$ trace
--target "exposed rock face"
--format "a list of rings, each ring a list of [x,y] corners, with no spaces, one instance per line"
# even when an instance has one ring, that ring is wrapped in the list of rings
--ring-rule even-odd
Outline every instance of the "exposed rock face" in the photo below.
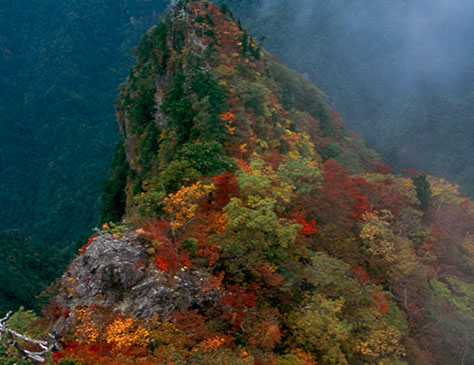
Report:
[[[61,288],[55,303],[66,312],[71,314],[56,321],[52,330],[60,335],[73,324],[71,316],[75,309],[82,306],[110,308],[124,315],[144,319],[148,318],[155,314],[166,317],[175,310],[186,308],[200,309],[204,310],[217,304],[221,293],[215,289],[208,289],[209,279],[209,274],[189,268],[184,268],[173,277],[155,267],[147,252],[151,243],[129,232],[116,239],[111,234],[102,235],[94,239],[81,255],[73,260],[61,280]]]

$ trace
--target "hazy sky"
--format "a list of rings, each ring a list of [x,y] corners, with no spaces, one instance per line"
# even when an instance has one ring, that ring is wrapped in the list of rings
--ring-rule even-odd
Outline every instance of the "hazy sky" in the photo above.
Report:
[[[348,34],[353,36],[355,42],[364,42],[364,47],[377,47],[377,57],[382,65],[388,61],[393,65],[397,65],[398,76],[408,81],[415,81],[420,77],[438,80],[454,77],[459,72],[473,67],[474,51],[474,0],[292,0],[292,6],[296,13],[293,18],[297,28],[316,26],[312,20],[323,7],[337,14],[338,21],[344,22]],[[267,12],[283,0],[262,0],[261,11]],[[367,37],[367,28],[381,33],[375,35],[379,44],[371,44],[371,38],[360,39],[361,36]],[[385,52],[380,52],[383,46],[379,41],[384,35],[387,40]]]

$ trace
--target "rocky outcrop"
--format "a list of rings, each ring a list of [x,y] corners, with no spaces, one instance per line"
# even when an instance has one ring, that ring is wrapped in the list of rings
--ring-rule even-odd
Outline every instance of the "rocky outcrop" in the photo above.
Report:
[[[109,234],[101,235],[95,238],[79,257],[73,260],[61,279],[61,288],[55,302],[57,307],[62,309],[63,315],[53,324],[53,332],[61,334],[72,325],[72,315],[75,309],[83,306],[108,308],[119,314],[142,319],[150,318],[154,313],[166,318],[175,310],[186,308],[198,310],[204,310],[214,306],[218,303],[220,296],[220,291],[209,288],[209,274],[186,266],[173,276],[161,270],[156,268],[148,253],[151,244],[142,237],[128,231],[120,237],[114,237]]]

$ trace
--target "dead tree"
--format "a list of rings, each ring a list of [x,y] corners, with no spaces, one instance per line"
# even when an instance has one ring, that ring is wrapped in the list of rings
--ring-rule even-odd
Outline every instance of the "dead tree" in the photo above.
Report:
[[[13,345],[17,350],[23,359],[29,359],[34,361],[38,363],[46,363],[45,355],[55,349],[57,349],[57,345],[54,336],[50,335],[52,342],[45,341],[33,339],[25,335],[19,333],[7,327],[6,323],[10,316],[11,316],[12,312],[8,312],[0,321],[0,341],[5,335],[7,339],[7,343]],[[24,349],[17,339],[20,339],[27,343],[35,345],[41,350],[38,351],[31,351]]]

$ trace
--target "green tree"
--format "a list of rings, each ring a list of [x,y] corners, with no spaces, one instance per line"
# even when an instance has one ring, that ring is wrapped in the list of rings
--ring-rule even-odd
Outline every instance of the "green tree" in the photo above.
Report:
[[[432,194],[430,184],[427,178],[425,172],[421,175],[412,177],[412,180],[415,187],[417,196],[419,201],[420,207],[423,211],[426,211],[430,205]]]

